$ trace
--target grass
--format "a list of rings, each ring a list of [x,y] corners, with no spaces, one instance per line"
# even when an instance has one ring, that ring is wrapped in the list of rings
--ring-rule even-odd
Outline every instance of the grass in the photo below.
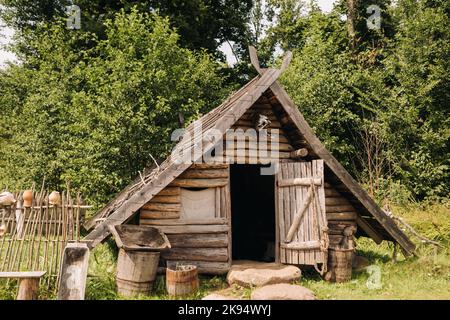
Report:
[[[393,207],[394,215],[401,217],[410,224],[422,235],[428,238],[439,242],[443,245],[441,249],[416,241],[418,258],[404,259],[400,253],[397,262],[392,261],[393,247],[384,241],[380,246],[368,239],[362,238],[357,241],[357,254],[368,258],[371,264],[377,266],[381,272],[381,289],[369,289],[366,283],[370,275],[366,272],[353,273],[351,282],[340,284],[331,284],[321,280],[315,273],[304,274],[300,284],[313,290],[320,299],[450,299],[450,210],[448,204],[417,204],[404,207]]]
[[[357,240],[357,254],[366,257],[371,264],[379,268],[381,277],[381,288],[372,289],[366,285],[371,276],[367,271],[355,272],[350,282],[340,284],[324,282],[315,271],[304,271],[301,280],[297,283],[313,290],[319,299],[450,299],[450,209],[448,204],[416,204],[403,207],[394,207],[392,213],[405,219],[409,223],[421,234],[429,238],[440,242],[444,247],[437,250],[435,246],[426,245],[412,237],[418,245],[418,257],[405,259],[400,253],[396,262],[392,261],[393,246],[385,242],[378,246],[371,239],[362,238]],[[115,279],[117,250],[113,240],[97,247],[91,254],[86,292],[86,299],[127,299],[116,294]],[[226,294],[246,299],[250,298],[251,290],[236,286],[228,287],[224,277],[214,277],[200,276],[200,291],[186,299],[199,299],[212,292],[221,291]],[[157,276],[153,293],[150,297],[142,296],[133,298],[146,300],[163,299],[173,299],[167,295],[163,276]],[[16,292],[16,281],[10,281],[8,285],[3,279],[0,285],[0,299],[14,299]],[[41,299],[55,299],[54,294],[52,290],[41,292]]]

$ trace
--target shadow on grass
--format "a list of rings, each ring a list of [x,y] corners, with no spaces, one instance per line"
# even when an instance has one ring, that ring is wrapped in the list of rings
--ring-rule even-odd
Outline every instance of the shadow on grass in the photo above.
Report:
[[[360,250],[362,249],[357,249],[356,251],[356,255],[364,257],[368,259],[371,264],[375,264],[378,261],[384,263],[388,263],[386,262],[392,261],[392,258],[385,253],[383,254],[374,250],[366,249]]]

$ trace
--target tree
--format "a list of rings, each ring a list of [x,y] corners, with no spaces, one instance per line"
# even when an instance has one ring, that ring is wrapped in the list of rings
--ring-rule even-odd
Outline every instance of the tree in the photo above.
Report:
[[[332,16],[325,15],[319,11],[311,14],[305,22],[309,26],[304,33],[298,48],[294,50],[294,57],[288,69],[282,77],[281,81],[288,91],[296,104],[324,143],[343,164],[349,169],[357,151],[352,139],[353,135],[352,131],[357,129],[359,125],[359,116],[361,108],[354,103],[356,93],[353,87],[360,81],[356,75],[358,69],[351,61],[350,57],[346,50],[345,23]]]
[[[218,65],[212,62],[208,54],[183,48],[178,44],[179,36],[170,26],[169,21],[154,14],[140,13],[134,9],[128,14],[122,11],[106,23],[107,37],[100,41],[94,34],[78,32],[68,33],[63,23],[39,27],[37,40],[31,44],[35,54],[30,62],[33,68],[18,67],[8,71],[7,75],[24,81],[26,88],[21,103],[15,106],[12,96],[1,106],[7,110],[15,110],[16,115],[10,119],[1,119],[11,123],[16,122],[8,148],[3,149],[3,154],[14,154],[14,161],[7,162],[0,179],[9,185],[41,180],[44,176],[51,187],[62,186],[67,179],[92,202],[99,204],[108,200],[113,193],[118,191],[146,166],[153,163],[152,159],[166,156],[171,150],[170,134],[173,130],[180,127],[178,114],[183,113],[186,124],[217,105],[223,97],[223,84],[217,73]],[[81,42],[91,42],[91,49],[73,50]]]
[[[374,3],[360,0],[353,1],[352,32],[348,32],[349,22],[338,18],[348,11],[348,1],[341,1],[332,13],[326,15],[315,9],[294,19],[279,20],[267,37],[271,45],[287,43],[284,48],[294,49],[294,58],[282,81],[298,106],[320,137],[337,158],[376,195],[391,185],[397,186],[399,181],[417,198],[446,196],[446,187],[449,182],[449,137],[448,112],[450,68],[449,13],[450,3],[446,1],[407,0],[401,1],[395,6],[390,6],[388,1],[374,1],[382,10],[380,30],[366,28],[367,6]],[[291,36],[292,30],[296,30],[296,36]],[[275,1],[284,4],[290,1]]]
[[[449,175],[449,138],[450,138],[448,101],[450,101],[450,32],[448,27],[450,23],[449,9],[450,5],[449,1],[417,1],[405,0],[399,2],[396,12],[397,17],[401,22],[398,26],[398,30],[395,40],[392,44],[391,54],[387,57],[385,63],[387,67],[387,82],[391,87],[391,96],[394,103],[386,114],[386,128],[389,132],[390,145],[396,155],[400,157],[397,169],[405,184],[413,191],[415,196],[419,198],[435,196],[444,196],[448,193]]]
[[[184,47],[192,49],[205,49],[210,53],[221,56],[217,49],[222,42],[229,41],[235,42],[240,47],[245,48],[247,44],[248,27],[247,23],[250,10],[252,6],[252,0],[232,0],[228,1],[210,0],[175,0],[171,1],[161,0],[100,0],[79,0],[75,1],[65,0],[1,0],[0,3],[6,7],[1,12],[1,18],[16,30],[25,42],[23,50],[27,49],[26,45],[39,23],[51,23],[60,18],[66,16],[65,6],[74,3],[80,7],[82,14],[82,30],[96,33],[100,38],[104,38],[107,32],[104,28],[104,21],[114,16],[119,10],[124,9],[127,13],[135,7],[142,12],[155,12],[170,19],[171,26],[176,28],[180,36],[180,44]]]

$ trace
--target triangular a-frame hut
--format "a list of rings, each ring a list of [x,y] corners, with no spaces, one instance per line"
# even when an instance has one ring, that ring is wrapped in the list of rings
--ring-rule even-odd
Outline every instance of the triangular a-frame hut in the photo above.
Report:
[[[173,248],[162,254],[162,262],[171,261],[187,262],[197,264],[201,273],[222,273],[227,271],[233,259],[244,259],[270,261],[300,265],[318,265],[326,262],[327,249],[351,239],[352,235],[371,237],[377,244],[384,240],[396,242],[406,254],[413,254],[415,246],[392,220],[374,201],[322,144],[277,79],[289,63],[292,54],[287,55],[280,70],[260,68],[255,49],[251,48],[251,61],[260,74],[233,94],[222,104],[189,126],[178,143],[173,154],[160,164],[147,169],[84,225],[90,232],[85,238],[92,249],[109,236],[111,226],[133,221],[160,228],[169,238]]]

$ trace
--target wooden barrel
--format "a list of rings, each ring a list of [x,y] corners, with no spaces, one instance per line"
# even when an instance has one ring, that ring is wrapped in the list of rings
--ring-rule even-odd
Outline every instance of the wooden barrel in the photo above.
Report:
[[[328,263],[328,270],[334,274],[334,277],[330,280],[337,282],[346,282],[350,280],[352,275],[352,265],[354,254],[354,248],[347,249],[335,248],[329,248]]]
[[[150,294],[155,280],[160,253],[159,252],[141,251],[125,251],[124,249],[120,249],[117,265],[117,270],[116,281],[118,293],[124,296],[132,296],[141,294],[146,295]]]
[[[192,265],[187,265],[183,266],[180,266],[175,269],[166,268],[166,288],[169,295],[174,296],[185,296],[193,293],[197,291],[199,286],[198,273],[197,267]]]

